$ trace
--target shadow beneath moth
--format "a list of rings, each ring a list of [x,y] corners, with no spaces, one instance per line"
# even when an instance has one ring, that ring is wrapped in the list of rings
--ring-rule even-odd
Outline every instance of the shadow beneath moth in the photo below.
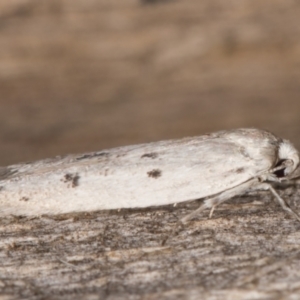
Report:
[[[271,182],[281,182],[292,178],[299,164],[299,153],[290,142],[280,138],[267,131],[250,128],[244,128],[208,134],[201,136],[136,145],[77,155],[71,155],[22,164],[18,164],[0,168],[0,215],[23,215],[27,216],[128,208],[139,208],[172,204],[204,198],[203,204],[196,210],[182,219],[183,224],[205,209],[210,209],[210,218],[216,206],[237,195],[241,195],[249,191],[269,190],[284,210],[292,215],[300,221],[299,217],[278,194],[272,186]]]

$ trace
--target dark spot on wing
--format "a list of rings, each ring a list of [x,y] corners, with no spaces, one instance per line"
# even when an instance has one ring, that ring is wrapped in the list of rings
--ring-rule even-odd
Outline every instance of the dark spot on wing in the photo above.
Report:
[[[23,197],[19,199],[21,200],[19,201],[25,201],[25,202],[29,201],[29,198],[27,197]]]
[[[81,160],[94,158],[97,157],[104,157],[109,155],[109,153],[107,152],[93,152],[95,153],[91,153],[85,154],[81,156],[76,158],[77,161]]]
[[[148,176],[154,178],[158,178],[158,177],[162,176],[162,171],[158,169],[154,169],[152,170],[148,172],[147,171]]]
[[[0,186],[0,191],[4,190],[4,187],[2,186]]]
[[[73,188],[79,186],[79,181],[80,177],[77,173],[75,174],[68,173],[66,174],[65,175],[63,181],[67,183],[71,183]]]
[[[99,174],[99,175],[104,176],[105,176],[105,177],[110,175],[113,174],[113,170],[108,168],[104,168],[103,170],[102,168]]]
[[[245,172],[245,170],[242,166],[241,168],[236,169],[236,173],[240,174],[241,173]]]
[[[158,154],[153,152],[154,153],[147,153],[142,155],[141,158],[149,158],[154,159],[158,157]]]

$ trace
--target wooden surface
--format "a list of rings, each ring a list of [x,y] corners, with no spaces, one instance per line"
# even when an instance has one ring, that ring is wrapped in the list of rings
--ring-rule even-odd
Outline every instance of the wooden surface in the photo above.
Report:
[[[193,202],[180,206],[127,211],[96,212],[91,214],[78,214],[52,217],[46,216],[31,219],[9,217],[0,220],[0,250],[1,260],[0,273],[1,299],[168,299],[236,299],[299,299],[300,287],[300,223],[285,214],[268,193],[257,193],[237,198],[217,208],[212,219],[207,218],[208,210],[184,227],[175,229],[177,220],[197,207],[199,203]],[[296,210],[300,211],[299,198],[300,194],[297,185],[278,190]]]

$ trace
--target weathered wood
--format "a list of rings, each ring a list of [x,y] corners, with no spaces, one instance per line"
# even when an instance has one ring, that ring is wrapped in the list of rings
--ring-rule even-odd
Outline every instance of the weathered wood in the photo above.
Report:
[[[291,299],[299,293],[300,285],[300,223],[284,213],[274,201],[269,193],[258,193],[234,199],[216,208],[212,219],[207,219],[208,211],[201,214],[199,218],[174,232],[177,220],[197,207],[197,201],[175,207],[153,208],[149,209],[99,212],[88,214],[76,214],[52,217],[28,218],[7,217],[0,220],[0,250],[1,260],[0,273],[1,299],[25,298],[30,299],[122,299],[187,299],[242,299],[254,299],[278,298]],[[279,191],[295,209],[300,210],[299,198],[300,194],[299,188],[295,185],[286,187]]]

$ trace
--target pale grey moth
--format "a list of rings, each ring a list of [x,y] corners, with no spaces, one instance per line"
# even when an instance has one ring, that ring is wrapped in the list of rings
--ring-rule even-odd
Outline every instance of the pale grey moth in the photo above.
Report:
[[[240,195],[252,190],[269,190],[284,210],[293,215],[300,221],[299,217],[276,192],[270,183],[289,179],[299,165],[299,154],[291,143],[266,131],[251,128],[222,131],[201,136],[129,146],[78,155],[72,155],[22,164],[18,164],[0,168],[0,215],[27,215],[56,214],[73,212],[158,206],[205,198],[204,203],[195,211],[181,220],[187,221],[204,209],[211,209],[211,215],[215,206],[236,195]]]

